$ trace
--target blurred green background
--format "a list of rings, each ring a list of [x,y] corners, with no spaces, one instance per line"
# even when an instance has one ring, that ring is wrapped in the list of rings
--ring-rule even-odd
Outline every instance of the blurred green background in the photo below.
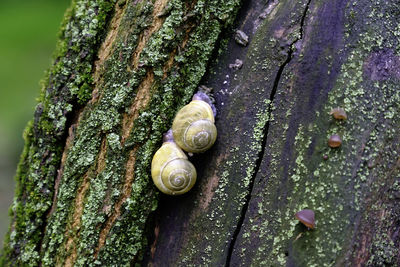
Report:
[[[18,160],[23,147],[22,133],[26,124],[33,116],[36,99],[39,95],[39,82],[44,76],[44,71],[50,67],[52,54],[55,48],[57,34],[65,11],[71,0],[0,0],[0,92],[0,243],[2,249],[4,236],[8,229],[9,223],[8,210],[13,198],[15,184],[14,177]]]

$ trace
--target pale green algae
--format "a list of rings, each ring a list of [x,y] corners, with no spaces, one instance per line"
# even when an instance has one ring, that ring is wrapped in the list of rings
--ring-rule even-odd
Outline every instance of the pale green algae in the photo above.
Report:
[[[253,261],[264,266],[273,263],[281,265],[287,264],[287,250],[292,246],[301,261],[308,266],[330,266],[344,251],[342,245],[352,233],[351,228],[343,228],[351,223],[355,214],[361,210],[365,196],[383,185],[377,181],[371,186],[369,183],[373,170],[375,177],[385,177],[398,156],[398,144],[392,144],[393,148],[383,152],[383,148],[396,134],[399,124],[395,116],[400,110],[399,102],[400,98],[396,77],[389,77],[380,81],[372,81],[365,78],[365,64],[372,52],[384,49],[391,49],[396,52],[395,56],[399,57],[397,34],[392,30],[397,28],[388,12],[382,11],[378,1],[369,5],[371,22],[367,23],[371,29],[367,32],[358,31],[359,39],[355,46],[350,39],[347,44],[349,52],[343,65],[337,81],[320,113],[316,113],[315,123],[308,125],[300,125],[295,140],[296,155],[290,177],[292,181],[286,209],[282,212],[273,212],[269,218],[276,218],[265,226],[256,233],[263,236],[266,245],[262,245]],[[384,235],[376,234],[373,239],[378,251],[369,251],[373,255],[369,262],[392,263],[395,256],[391,251],[394,245]],[[310,208],[316,210],[317,230],[304,232],[301,237],[298,224],[294,217],[295,212],[304,208]],[[328,111],[337,106],[343,107],[349,115],[347,122],[337,122],[328,127],[326,121],[332,120]],[[340,149],[326,149],[326,140],[334,133],[342,134],[343,144]],[[366,162],[381,156],[383,162],[387,162],[388,166],[375,167],[372,171]],[[306,153],[314,135],[319,135],[315,149],[316,153],[310,157]],[[274,195],[275,187],[264,189],[264,197],[259,197],[265,202]],[[259,213],[272,212],[267,210],[270,202],[259,205]],[[347,33],[355,30],[348,26],[346,33],[347,38],[358,38]],[[326,161],[322,161],[321,153],[326,153],[330,158]],[[279,153],[274,157],[279,158],[280,149],[272,148],[271,153]],[[269,177],[271,183],[280,177]],[[349,9],[357,4],[349,3]],[[384,32],[379,27],[388,28]],[[250,232],[242,235],[250,237]],[[388,10],[396,7],[389,5]],[[382,23],[373,23],[380,19]],[[343,190],[350,192],[348,196]],[[388,251],[387,255],[381,251]]]

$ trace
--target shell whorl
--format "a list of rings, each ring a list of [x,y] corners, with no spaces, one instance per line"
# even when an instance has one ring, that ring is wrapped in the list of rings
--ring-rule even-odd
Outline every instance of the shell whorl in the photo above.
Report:
[[[209,149],[215,142],[217,135],[217,130],[214,124],[214,116],[210,105],[203,101],[199,100],[193,100],[179,111],[174,120],[172,127],[174,139],[179,147],[188,152],[195,153],[200,153]]]
[[[199,120],[195,121],[188,126],[184,132],[182,141],[185,144],[184,149],[191,150],[192,151],[187,151],[195,153],[207,151],[214,143],[216,138],[216,129],[215,125],[211,121],[207,119],[202,119],[204,120]]]
[[[195,183],[197,175],[195,168],[192,163],[190,163],[182,150],[173,142],[165,142],[155,154],[153,158],[151,170],[153,180],[158,189],[164,193],[171,195],[179,195],[185,193],[191,189]]]
[[[166,191],[171,191],[171,194],[178,194],[187,192],[193,185],[196,178],[196,172],[194,166],[186,159],[181,158],[177,158],[168,162],[163,166],[162,166],[160,174],[158,178],[160,183]]]

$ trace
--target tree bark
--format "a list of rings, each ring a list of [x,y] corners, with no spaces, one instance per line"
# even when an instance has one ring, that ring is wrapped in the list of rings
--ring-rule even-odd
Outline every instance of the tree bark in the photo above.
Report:
[[[61,32],[54,64],[43,84],[42,94],[33,119],[25,131],[26,145],[16,174],[17,190],[11,212],[12,222],[0,263],[7,265],[77,266],[138,264],[160,266],[332,266],[400,266],[400,210],[398,204],[400,197],[400,116],[400,92],[398,88],[400,77],[400,1],[312,0],[244,1],[239,11],[240,0],[218,1],[139,0],[106,1],[75,0],[67,13]],[[217,111],[216,124],[218,131],[217,142],[210,151],[190,158],[198,170],[198,182],[189,193],[176,197],[161,195],[152,183],[149,170],[152,156],[161,144],[162,133],[170,127],[177,110],[189,101],[200,84],[214,89]],[[315,210],[316,228],[310,231],[295,219],[294,213],[306,208]],[[234,27],[249,35],[248,46],[239,45],[231,26],[235,19]],[[333,119],[329,113],[336,106],[345,109],[349,118],[343,122]],[[340,134],[344,143],[338,148],[330,148],[326,142],[331,134]],[[242,68],[228,67],[237,59],[244,61]]]

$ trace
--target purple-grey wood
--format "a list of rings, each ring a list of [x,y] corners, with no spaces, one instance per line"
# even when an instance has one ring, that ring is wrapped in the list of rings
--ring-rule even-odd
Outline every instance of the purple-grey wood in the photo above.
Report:
[[[160,205],[149,224],[149,247],[142,265],[167,266],[207,265],[214,266],[325,266],[376,266],[400,264],[399,242],[400,210],[396,204],[400,197],[400,161],[399,157],[400,93],[398,86],[400,76],[399,35],[400,10],[398,1],[349,1],[345,0],[267,1],[252,0],[245,3],[239,15],[237,28],[249,36],[249,44],[245,47],[238,45],[233,32],[228,34],[228,44],[220,47],[204,81],[205,86],[213,87],[216,99],[218,140],[210,151],[192,158],[198,171],[199,181],[192,191],[181,197],[161,196]],[[309,230],[295,219],[295,213],[303,209],[315,210],[316,230]],[[335,107],[343,107],[349,118],[345,121],[335,120],[329,113]],[[342,147],[334,149],[328,147],[327,140],[333,134],[339,134],[343,140]],[[238,70],[228,68],[237,59],[243,60],[243,67]]]

